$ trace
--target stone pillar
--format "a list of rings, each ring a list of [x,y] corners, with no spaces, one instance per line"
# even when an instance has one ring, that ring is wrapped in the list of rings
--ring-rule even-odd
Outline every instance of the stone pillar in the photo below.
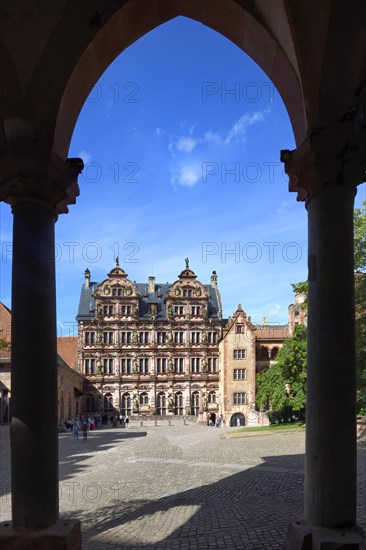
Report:
[[[12,498],[12,522],[3,522],[0,526],[0,547],[6,549],[21,545],[40,548],[81,548],[80,522],[72,520],[66,521],[59,520],[58,487],[58,422],[56,312],[54,226],[59,213],[67,212],[67,205],[74,202],[78,191],[76,179],[83,166],[81,159],[73,159],[66,162],[58,159],[34,161],[23,158],[19,162],[13,159],[4,161],[3,182],[0,199],[5,200],[11,204],[14,217],[13,234],[12,295],[12,344],[11,348],[12,386],[12,417],[10,429]]]
[[[327,528],[337,528],[350,527],[356,525],[356,475],[355,344],[354,277],[353,241],[353,211],[355,190],[349,187],[338,186],[315,195],[308,203],[308,241],[309,280],[308,303],[308,348],[306,432],[305,495],[305,520]]]
[[[315,133],[295,151],[282,151],[281,158],[290,177],[290,191],[298,191],[298,200],[307,200],[308,218],[308,346],[304,520],[290,524],[285,546],[286,550],[329,548],[362,548],[362,535],[356,525],[356,439],[355,336],[353,224],[353,213],[355,186],[364,180],[364,166],[357,147],[349,150],[344,127],[340,129],[336,126]],[[339,154],[340,150],[347,151],[347,161]]]
[[[54,253],[54,213],[47,206],[33,202],[20,202],[14,206],[12,294],[12,391],[11,451],[13,527],[18,528],[45,528],[58,520],[58,444],[57,421],[57,367],[55,270]]]

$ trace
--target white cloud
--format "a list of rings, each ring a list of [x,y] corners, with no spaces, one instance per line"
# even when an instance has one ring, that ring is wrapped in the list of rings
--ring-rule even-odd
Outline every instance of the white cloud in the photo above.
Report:
[[[92,158],[92,156],[90,152],[83,150],[79,152],[78,155],[83,160],[84,164],[87,164],[91,162]]]
[[[241,136],[244,138],[247,128],[264,120],[264,116],[269,113],[268,109],[264,111],[259,111],[252,113],[246,113],[235,122],[232,127],[229,131],[226,138],[224,142],[227,144],[231,143],[236,136]]]
[[[158,127],[155,129],[155,134],[156,136],[160,136],[162,133],[162,128]]]
[[[274,303],[268,311],[267,317],[271,320],[271,317],[276,317],[281,310],[281,305],[277,303]]]
[[[190,153],[196,146],[197,145],[197,141],[191,137],[180,137],[176,145],[177,150],[181,152],[183,152]]]
[[[200,172],[196,167],[190,166],[177,166],[172,169],[171,183],[174,185],[178,184],[183,186],[190,187],[194,186],[198,181],[200,176]]]

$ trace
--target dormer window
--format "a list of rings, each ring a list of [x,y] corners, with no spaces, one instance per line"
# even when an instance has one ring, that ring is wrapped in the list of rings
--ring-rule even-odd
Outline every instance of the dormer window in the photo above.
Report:
[[[239,334],[243,334],[244,332],[244,325],[240,324],[242,325],[236,325],[236,333]]]
[[[186,297],[191,298],[192,296],[192,289],[183,289],[183,297]]]

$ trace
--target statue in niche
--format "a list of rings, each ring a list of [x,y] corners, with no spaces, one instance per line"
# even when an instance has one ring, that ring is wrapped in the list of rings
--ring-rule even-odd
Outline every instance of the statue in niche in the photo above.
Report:
[[[135,357],[134,356],[132,363],[132,370],[134,374],[137,374],[139,371],[137,358]]]
[[[174,371],[174,366],[172,358],[170,357],[168,360],[168,372],[171,373]]]

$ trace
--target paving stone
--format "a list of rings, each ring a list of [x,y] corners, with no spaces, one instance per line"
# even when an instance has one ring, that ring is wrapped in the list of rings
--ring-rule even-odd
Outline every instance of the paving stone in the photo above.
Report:
[[[81,519],[84,550],[196,550],[282,549],[289,522],[302,517],[304,471],[304,433],[292,433],[229,439],[219,438],[226,430],[211,430],[206,426],[189,424],[183,432],[180,426],[151,425],[147,422],[142,428],[132,425],[128,431],[122,428],[91,432],[87,441],[73,441],[70,434],[59,434],[60,460],[60,513],[62,517]],[[1,494],[0,520],[9,520],[11,515],[9,443],[7,427],[1,427]],[[365,492],[365,446],[359,445],[359,493],[358,524],[366,529]]]

